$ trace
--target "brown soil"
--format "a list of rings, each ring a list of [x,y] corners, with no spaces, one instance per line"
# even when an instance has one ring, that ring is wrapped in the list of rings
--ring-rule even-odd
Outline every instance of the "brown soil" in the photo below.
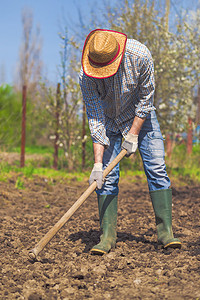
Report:
[[[13,177],[6,182],[0,182],[0,216],[1,222],[0,243],[0,299],[26,299],[31,300],[50,299],[136,299],[200,299],[200,233],[200,215],[200,186],[193,186],[173,187],[173,225],[175,236],[180,238],[183,243],[182,250],[165,250],[157,244],[154,217],[146,184],[138,180],[128,180],[122,179],[120,183],[120,191],[118,217],[118,234],[117,247],[108,254],[103,256],[90,255],[90,248],[98,242],[100,234],[98,213],[95,193],[94,192],[39,255],[37,261],[31,261],[28,256],[28,251],[35,246],[49,229],[56,223],[78,198],[87,187],[87,182],[49,182],[41,178],[27,179],[20,178],[24,181],[24,189],[16,188],[16,178]]]

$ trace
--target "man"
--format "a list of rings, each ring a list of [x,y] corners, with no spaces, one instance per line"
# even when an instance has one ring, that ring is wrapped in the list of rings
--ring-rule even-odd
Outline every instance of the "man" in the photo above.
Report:
[[[153,104],[153,99],[155,86],[154,81],[154,69],[152,57],[146,46],[133,39],[128,39],[124,33],[102,29],[95,29],[87,36],[82,53],[82,69],[80,73],[80,84],[86,108],[94,151],[94,166],[90,175],[89,184],[96,180],[100,223],[101,228],[103,232],[100,243],[92,248],[91,252],[98,254],[108,253],[112,247],[115,247],[116,239],[118,189],[119,175],[119,164],[113,169],[103,183],[103,170],[119,153],[123,149],[127,150],[127,156],[133,154],[139,148],[147,178],[150,195],[154,209],[158,236],[158,241],[162,243],[164,248],[181,248],[181,242],[173,236],[172,227],[172,193],[170,187],[170,180],[166,172],[164,157],[164,147],[163,140]],[[122,137],[126,138],[122,144]]]

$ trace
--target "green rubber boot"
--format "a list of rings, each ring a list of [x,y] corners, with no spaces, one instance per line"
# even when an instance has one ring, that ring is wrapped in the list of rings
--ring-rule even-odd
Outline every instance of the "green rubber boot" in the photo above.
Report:
[[[174,238],[172,230],[172,190],[170,189],[164,189],[162,190],[150,191],[150,195],[152,202],[155,214],[156,224],[157,227],[158,241],[162,243],[165,249],[170,247],[171,248],[181,248],[181,243],[179,239],[175,238]]]
[[[107,253],[113,248],[115,247],[117,235],[116,231],[117,221],[117,207],[118,197],[115,195],[103,195],[99,196],[98,194],[98,202],[99,212],[100,222],[100,226],[103,232],[103,233],[100,238],[100,243],[93,247],[91,250],[92,253],[101,255]]]

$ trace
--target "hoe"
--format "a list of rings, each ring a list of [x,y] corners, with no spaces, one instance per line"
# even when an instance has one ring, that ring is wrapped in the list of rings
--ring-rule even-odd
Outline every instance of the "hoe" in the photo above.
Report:
[[[33,260],[35,260],[37,256],[44,248],[56,234],[71,217],[92,193],[96,188],[97,184],[94,181],[87,189],[73,205],[62,217],[46,234],[33,249],[29,251],[29,257]],[[118,155],[106,168],[103,173],[103,178],[105,178],[110,172],[121,160],[126,154],[127,150],[123,149]]]

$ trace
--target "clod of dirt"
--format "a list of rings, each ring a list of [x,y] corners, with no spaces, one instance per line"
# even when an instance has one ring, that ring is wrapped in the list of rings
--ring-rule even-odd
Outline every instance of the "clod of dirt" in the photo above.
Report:
[[[73,277],[73,278],[81,280],[85,278],[84,277],[82,274],[75,274]]]
[[[28,296],[28,300],[43,300],[42,296],[36,293],[33,293]]]

